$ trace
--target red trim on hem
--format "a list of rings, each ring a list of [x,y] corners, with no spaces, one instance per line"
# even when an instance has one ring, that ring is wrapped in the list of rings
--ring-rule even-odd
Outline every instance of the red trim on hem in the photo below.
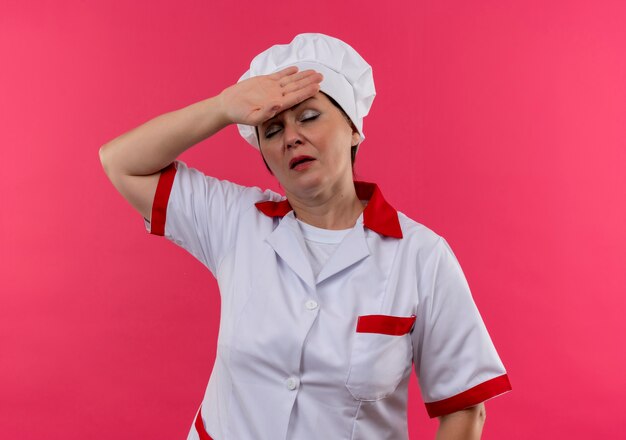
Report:
[[[151,214],[150,229],[150,234],[163,236],[165,232],[165,226],[167,210],[167,205],[177,169],[177,163],[173,162],[162,170],[159,178],[153,202]]]
[[[363,215],[364,225],[370,229],[375,231],[383,235],[395,238],[403,238],[401,227],[399,221],[397,212],[384,198],[378,186],[374,183],[359,181],[354,181],[355,188],[357,196],[360,200],[367,200],[369,201],[364,210]],[[283,217],[293,209],[286,198],[278,202],[270,201],[259,202],[254,205],[264,214],[271,217]]]
[[[425,403],[426,408],[428,413],[431,418],[442,416],[476,405],[489,399],[512,390],[512,389],[507,373],[484,382],[452,397],[442,400],[434,402]]]
[[[397,336],[403,335],[409,333],[416,319],[415,315],[408,317],[404,317],[385,315],[363,315],[358,317],[356,332],[361,333],[373,333]]]
[[[200,439],[201,440],[213,440],[208,434],[205,429],[201,414],[201,411],[202,407],[199,408],[195,423],[195,427]]]

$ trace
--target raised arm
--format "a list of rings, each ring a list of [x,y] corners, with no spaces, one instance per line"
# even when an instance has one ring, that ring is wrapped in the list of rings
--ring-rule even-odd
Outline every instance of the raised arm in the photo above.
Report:
[[[272,74],[254,77],[231,86],[218,95],[177,110],[160,115],[106,143],[99,150],[100,158],[105,172],[112,183],[125,199],[146,218],[150,219],[153,200],[161,170],[172,162],[184,151],[232,123],[258,125],[278,113],[314,95],[319,89],[321,74],[309,70],[300,72],[293,66]]]

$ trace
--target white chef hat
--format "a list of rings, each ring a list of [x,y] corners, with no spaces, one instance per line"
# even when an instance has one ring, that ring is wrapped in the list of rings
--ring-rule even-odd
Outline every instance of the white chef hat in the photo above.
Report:
[[[300,71],[310,69],[322,73],[323,79],[320,85],[320,90],[334,99],[341,107],[356,127],[362,142],[365,138],[363,131],[363,119],[368,113],[376,93],[373,79],[372,68],[352,47],[339,39],[318,33],[304,33],[296,36],[291,43],[284,45],[275,45],[256,56],[252,61],[249,70],[244,73],[238,82],[256,76],[270,74],[291,66],[297,66]],[[241,136],[255,148],[259,148],[255,127],[247,125],[237,124]]]

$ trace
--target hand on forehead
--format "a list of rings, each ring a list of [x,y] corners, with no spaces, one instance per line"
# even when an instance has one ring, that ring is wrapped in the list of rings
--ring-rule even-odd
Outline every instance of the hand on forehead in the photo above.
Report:
[[[323,79],[322,75],[312,70],[301,72],[295,67],[290,67],[272,74],[262,75],[249,78],[223,90],[219,96],[222,112],[229,123],[243,124],[247,126],[256,126],[283,111],[315,95],[320,90],[320,83]]]
[[[319,92],[319,84],[323,79],[323,75],[315,70],[311,69],[303,71],[299,71],[297,66],[290,66],[274,74],[268,75],[278,81],[282,99],[271,108],[278,112],[267,119],[270,119],[283,112],[288,110],[293,109],[303,102],[316,96]]]
[[[364,118],[368,113],[375,96],[375,90],[371,66],[350,46],[337,38],[317,33],[298,34],[289,44],[275,45],[256,56],[252,61],[249,70],[238,80],[241,82],[254,77],[266,75],[274,79],[278,79],[282,97],[283,87],[285,91],[285,97],[289,96],[293,101],[282,107],[273,102],[267,110],[268,119],[308,98],[298,94],[300,81],[306,81],[307,75],[314,76],[311,69],[323,76],[319,84],[319,90],[334,100],[334,104],[343,111],[359,134],[361,142],[365,137],[362,128]],[[241,135],[255,148],[259,147],[255,127],[239,123],[238,128]],[[296,71],[293,66],[297,66],[300,70]]]

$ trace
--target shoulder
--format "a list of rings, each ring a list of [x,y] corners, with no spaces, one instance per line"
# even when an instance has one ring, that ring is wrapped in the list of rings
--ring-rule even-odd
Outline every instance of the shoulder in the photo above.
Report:
[[[401,212],[397,212],[404,238],[400,240],[403,257],[408,261],[414,261],[419,271],[430,271],[443,270],[444,266],[455,267],[459,264],[455,254],[448,242],[444,237],[425,225],[412,219]]]
[[[264,190],[256,186],[245,186],[225,179],[221,179],[213,176],[207,175],[198,169],[188,166],[183,162],[178,160],[174,162],[176,172],[175,181],[181,190],[185,192],[199,193],[195,195],[211,198],[217,197],[226,199],[225,201],[233,203],[237,202],[246,205],[254,205],[255,203],[267,201],[282,201],[285,197],[269,189]]]
[[[443,238],[433,230],[425,225],[409,217],[398,210],[398,218],[402,231],[403,237],[401,241],[410,246],[422,250],[433,250]]]

